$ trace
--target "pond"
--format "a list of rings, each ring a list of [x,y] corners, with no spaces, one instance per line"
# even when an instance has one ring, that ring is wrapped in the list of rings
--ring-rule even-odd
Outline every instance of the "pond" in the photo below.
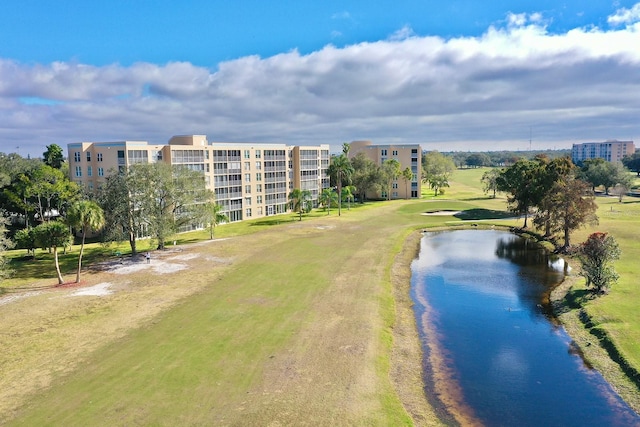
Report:
[[[549,291],[564,278],[564,262],[560,259],[552,261],[544,250],[534,243],[508,233],[494,230],[460,230],[450,232],[426,233],[422,239],[419,257],[412,263],[412,295],[424,351],[426,394],[448,422],[467,425],[506,426],[640,426],[640,417],[622,401],[600,374],[586,365],[569,337],[553,318],[548,301]]]

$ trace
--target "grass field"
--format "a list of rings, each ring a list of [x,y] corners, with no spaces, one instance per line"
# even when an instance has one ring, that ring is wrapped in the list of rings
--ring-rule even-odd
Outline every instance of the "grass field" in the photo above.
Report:
[[[519,227],[523,220],[505,219],[505,198],[489,199],[481,192],[479,179],[483,169],[458,171],[446,194],[435,199],[429,191],[421,201],[375,202],[344,209],[341,217],[318,210],[299,223],[297,216],[287,215],[220,226],[211,242],[206,231],[176,236],[177,246],[161,253],[154,251],[151,264],[129,258],[125,246],[105,248],[95,244],[88,247],[86,259],[94,264],[83,275],[82,290],[106,284],[113,294],[76,296],[77,288],[49,288],[55,281],[50,255],[39,251],[35,260],[21,260],[24,251],[13,251],[16,276],[2,284],[9,292],[0,301],[14,300],[0,305],[3,326],[0,332],[0,424],[17,425],[343,425],[438,425],[438,419],[420,393],[419,347],[407,297],[408,266],[416,245],[414,230],[485,222]],[[634,283],[640,241],[637,228],[640,203],[630,199],[599,198],[600,230],[612,232],[621,245],[624,258],[615,266],[622,277],[608,296],[584,303],[588,314],[610,337],[632,366],[640,367],[640,321],[633,307],[640,291]],[[63,272],[72,279],[78,253],[62,255]],[[446,216],[422,215],[434,211],[462,212]],[[573,239],[581,242],[591,230],[580,230]],[[113,252],[125,253],[125,264],[120,265]],[[572,292],[580,292],[580,281],[576,281]],[[404,245],[409,236],[414,236],[411,245]],[[416,366],[411,372],[401,367]]]

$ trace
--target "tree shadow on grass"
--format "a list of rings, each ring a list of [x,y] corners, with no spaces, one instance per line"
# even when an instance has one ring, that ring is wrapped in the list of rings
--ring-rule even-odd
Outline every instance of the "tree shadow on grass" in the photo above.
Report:
[[[282,217],[279,217],[251,222],[249,225],[252,227],[265,227],[278,225],[282,223],[292,222],[293,220],[287,217],[286,217],[280,216]]]
[[[571,289],[566,294],[562,305],[557,307],[558,313],[566,313],[572,310],[579,309],[587,302],[594,299],[594,293],[587,289]]]
[[[462,211],[454,215],[453,216],[459,219],[464,220],[472,220],[495,219],[504,219],[513,217],[513,213],[505,211],[495,210],[476,208]]]

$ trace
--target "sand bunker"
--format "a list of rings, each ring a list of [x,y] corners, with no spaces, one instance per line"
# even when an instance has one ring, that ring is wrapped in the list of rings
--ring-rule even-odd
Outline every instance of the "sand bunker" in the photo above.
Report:
[[[461,213],[460,211],[448,211],[444,211],[427,212],[421,214],[423,215],[432,216],[452,216]]]

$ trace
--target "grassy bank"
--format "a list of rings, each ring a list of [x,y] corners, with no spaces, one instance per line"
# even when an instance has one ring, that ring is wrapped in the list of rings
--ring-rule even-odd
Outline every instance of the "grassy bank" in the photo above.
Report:
[[[0,332],[0,421],[12,425],[283,425],[306,423],[313,425],[438,425],[437,417],[421,394],[420,353],[408,292],[409,265],[417,245],[415,231],[428,228],[461,226],[481,223],[517,226],[523,221],[504,218],[505,198],[489,199],[480,190],[481,169],[457,171],[454,182],[445,195],[434,199],[429,192],[423,200],[369,203],[342,210],[342,216],[319,211],[298,221],[296,216],[281,216],[217,227],[215,240],[208,242],[208,231],[178,235],[176,247],[154,255],[150,266],[129,258],[125,245],[117,248],[125,254],[125,264],[120,265],[113,247],[89,246],[86,258],[94,264],[84,275],[83,289],[107,283],[113,294],[77,296],[75,288],[47,288],[55,282],[52,261],[46,252],[38,252],[36,261],[20,260],[25,251],[12,251],[17,277],[3,283],[12,296],[17,287],[32,287],[31,295],[0,306],[4,326]],[[632,302],[640,291],[633,287],[634,242],[623,235],[633,229],[636,201],[618,204],[607,198],[600,201],[601,230],[613,232],[621,245],[624,257],[616,267],[623,278],[607,297],[583,302],[585,310],[632,365],[638,365],[640,320],[633,316]],[[77,252],[63,256],[63,271],[72,279]],[[568,294],[577,299],[581,290],[578,279]],[[574,241],[584,240],[588,231],[581,231]],[[449,215],[423,215],[439,211],[450,211]],[[620,225],[620,217],[631,222]]]

